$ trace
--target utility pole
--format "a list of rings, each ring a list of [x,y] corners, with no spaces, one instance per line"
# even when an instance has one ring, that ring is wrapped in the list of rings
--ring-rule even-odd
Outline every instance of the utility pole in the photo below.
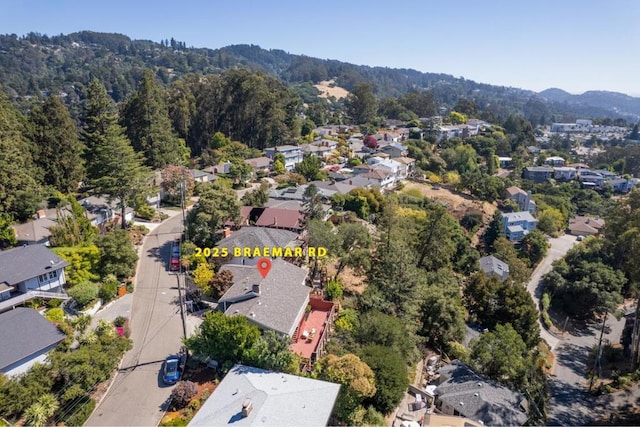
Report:
[[[186,273],[180,261],[180,268],[177,275],[178,290],[179,296],[180,313],[181,317],[183,333],[183,337],[187,339],[186,322],[184,306],[184,303],[181,286],[181,277],[183,278],[185,286],[185,298],[186,296]],[[185,223],[185,181],[183,176],[183,180],[181,184],[181,205],[183,224]],[[180,250],[182,250],[182,241],[180,244]]]
[[[640,358],[640,323],[639,319],[640,313],[640,295],[636,304],[636,309],[635,313],[634,324],[632,334],[632,344],[631,348],[632,352],[632,365],[634,369],[637,369],[639,364]]]
[[[601,355],[602,357],[602,346],[603,336],[607,318],[608,312],[609,311],[605,311],[605,313],[603,321],[599,340],[598,347],[594,363],[594,374],[597,369],[599,378],[603,377],[602,376]],[[590,380],[589,391],[593,387],[594,375],[592,375]]]

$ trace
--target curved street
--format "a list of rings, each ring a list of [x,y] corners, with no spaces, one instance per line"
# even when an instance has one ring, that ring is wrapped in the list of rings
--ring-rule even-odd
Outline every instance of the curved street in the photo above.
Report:
[[[165,357],[178,351],[181,345],[182,328],[178,304],[177,275],[168,273],[167,266],[171,242],[182,233],[181,215],[176,215],[162,223],[145,238],[140,254],[136,279],[130,324],[133,347],[124,357],[116,377],[104,398],[87,422],[86,426],[149,426],[158,424],[164,412],[164,406],[172,389],[162,384],[160,370]]]

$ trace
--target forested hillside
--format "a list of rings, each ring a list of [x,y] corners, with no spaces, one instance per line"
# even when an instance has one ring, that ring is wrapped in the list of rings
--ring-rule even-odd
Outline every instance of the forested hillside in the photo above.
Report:
[[[524,115],[535,124],[586,117],[622,117],[636,122],[640,112],[635,98],[627,97],[618,105],[601,101],[597,93],[569,102],[564,99],[544,98],[531,91],[479,83],[445,74],[420,72],[415,70],[364,66],[291,54],[281,50],[266,50],[254,45],[236,45],[217,49],[187,48],[185,44],[171,39],[157,42],[131,39],[125,35],[84,31],[67,35],[47,36],[32,33],[26,36],[0,35],[0,83],[11,98],[34,96],[52,91],[64,93],[66,104],[73,105],[78,102],[83,89],[93,77],[102,81],[115,101],[120,102],[133,92],[141,78],[144,69],[153,69],[158,79],[166,84],[190,73],[217,74],[227,69],[244,68],[253,71],[261,71],[295,87],[307,103],[309,88],[306,84],[334,78],[337,85],[352,91],[358,83],[366,82],[371,84],[378,98],[398,97],[411,91],[429,89],[440,106],[451,107],[462,97],[473,100],[489,119],[502,120],[514,113]],[[605,93],[610,101],[610,93]]]

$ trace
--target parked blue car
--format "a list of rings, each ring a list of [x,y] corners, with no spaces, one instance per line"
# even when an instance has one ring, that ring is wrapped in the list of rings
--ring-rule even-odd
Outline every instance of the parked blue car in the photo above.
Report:
[[[176,383],[180,378],[180,356],[172,355],[167,357],[164,363],[163,369],[163,373],[162,378],[164,383],[168,385],[172,385]]]

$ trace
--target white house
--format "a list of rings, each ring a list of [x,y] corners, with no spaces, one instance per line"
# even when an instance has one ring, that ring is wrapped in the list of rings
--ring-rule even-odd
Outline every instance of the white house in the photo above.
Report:
[[[68,263],[43,245],[29,245],[0,252],[0,301],[8,300],[21,294],[26,294],[31,291],[61,291],[66,281],[64,270]],[[0,312],[5,306],[11,308],[10,304],[0,304]]]
[[[577,175],[577,169],[573,167],[554,167],[554,179],[562,181],[570,181],[576,179]]]
[[[274,156],[279,153],[283,155],[285,159],[285,167],[287,171],[293,170],[296,164],[300,163],[304,158],[304,154],[300,146],[286,145],[281,146],[269,148],[265,149],[266,156],[272,160],[276,157]]]
[[[564,158],[557,156],[552,156],[545,159],[545,164],[553,166],[564,166],[564,165],[566,161]]]

